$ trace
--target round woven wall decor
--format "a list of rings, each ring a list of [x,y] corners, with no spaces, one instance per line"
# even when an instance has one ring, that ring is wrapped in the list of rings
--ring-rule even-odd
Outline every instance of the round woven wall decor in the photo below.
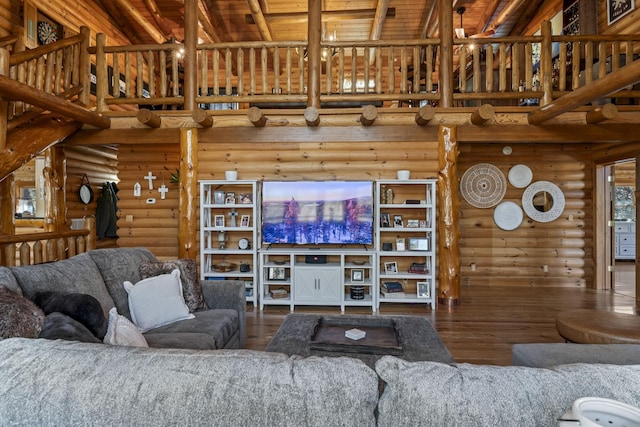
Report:
[[[487,163],[480,163],[469,168],[463,175],[461,179],[460,186],[461,194],[466,201],[473,206],[479,208],[487,208],[495,206],[501,201],[505,194],[507,185],[505,176],[497,167]]]

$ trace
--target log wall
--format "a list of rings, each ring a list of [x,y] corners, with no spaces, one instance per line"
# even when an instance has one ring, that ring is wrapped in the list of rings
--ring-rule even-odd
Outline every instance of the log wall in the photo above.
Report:
[[[593,260],[593,187],[595,168],[588,145],[539,144],[535,145],[514,145],[512,155],[503,155],[501,144],[462,144],[459,171],[461,176],[471,166],[478,163],[489,163],[499,168],[507,178],[507,190],[503,201],[512,201],[522,206],[521,200],[524,189],[516,188],[508,182],[508,169],[520,163],[530,167],[533,173],[533,181],[551,181],[560,187],[565,197],[565,210],[558,220],[547,223],[541,223],[531,220],[525,213],[522,224],[513,231],[505,231],[496,226],[493,218],[494,208],[481,209],[473,207],[461,198],[461,264],[462,286],[483,285],[528,286],[593,286],[594,265]],[[548,265],[548,272],[544,271],[543,265]]]
[[[520,227],[512,231],[502,231],[493,221],[493,208],[477,209],[461,199],[460,209],[462,286],[485,285],[526,286],[593,286],[593,183],[594,167],[588,145],[559,145],[553,144],[515,145],[510,156],[503,155],[500,144],[462,144],[458,170],[461,176],[472,165],[483,162],[494,164],[507,176],[510,167],[522,163],[532,168],[534,181],[547,180],[556,183],[564,191],[566,206],[561,218],[549,223],[538,223],[526,217]],[[336,141],[267,143],[238,141],[215,142],[204,131],[200,136],[198,155],[198,179],[224,179],[224,170],[237,169],[239,179],[282,180],[386,179],[394,177],[397,169],[410,169],[413,178],[431,178],[437,174],[437,141],[410,143],[397,141],[344,143]],[[178,185],[169,183],[169,174],[179,166],[179,147],[177,143],[160,145],[121,145],[119,153],[120,179],[119,246],[147,246],[160,258],[168,259],[178,257]],[[508,184],[505,200],[511,200],[520,205],[523,191]],[[163,175],[169,191],[166,200],[161,200],[157,188],[162,182]],[[154,190],[148,190],[148,183],[143,177],[150,171],[158,177],[154,183]],[[142,197],[133,197],[133,185],[138,181],[142,188]],[[156,198],[156,204],[145,204],[148,197]],[[133,221],[126,222],[126,215],[133,215]],[[548,265],[548,273],[543,270],[543,265]]]

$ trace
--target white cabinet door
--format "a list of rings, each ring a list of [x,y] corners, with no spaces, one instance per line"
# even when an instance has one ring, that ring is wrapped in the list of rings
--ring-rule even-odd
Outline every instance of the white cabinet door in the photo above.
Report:
[[[296,266],[294,276],[294,297],[296,301],[305,302],[314,302],[326,304],[339,304],[341,283],[340,278],[340,267],[336,266]]]

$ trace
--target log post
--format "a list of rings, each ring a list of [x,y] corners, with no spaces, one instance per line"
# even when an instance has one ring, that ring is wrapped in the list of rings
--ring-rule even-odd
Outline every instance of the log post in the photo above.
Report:
[[[435,116],[435,109],[430,105],[425,105],[419,109],[418,113],[416,113],[415,117],[415,121],[418,125],[423,126],[428,124]]]
[[[65,195],[66,173],[66,162],[62,146],[53,146],[45,150],[44,155],[44,166],[43,170],[44,180],[45,207],[44,214],[44,232],[59,232],[67,230],[66,223],[66,202]]]
[[[247,115],[252,124],[256,127],[264,127],[268,120],[260,108],[254,106],[249,108]]]
[[[86,245],[83,251],[78,247],[78,252],[84,252],[92,250],[96,248],[97,235],[96,230],[96,219],[94,215],[84,216],[84,228],[90,231],[86,238]]]
[[[321,91],[321,53],[322,17],[322,0],[308,0],[308,81],[308,90],[307,107],[313,107],[317,109],[321,107],[320,99]]]
[[[0,235],[15,235],[15,187],[13,174],[9,174],[4,180],[0,181]],[[15,244],[9,244],[4,247],[0,247],[0,265],[7,266],[13,265],[13,261],[15,258]]]
[[[597,107],[593,110],[586,113],[586,124],[595,124],[605,120],[612,119],[617,116],[618,112],[617,108],[614,104],[608,103],[607,104]]]
[[[103,32],[96,34],[96,111],[100,112],[109,110],[106,100],[108,92],[108,86],[107,65],[105,49],[106,43],[106,36]]]
[[[195,122],[204,127],[212,127],[214,122],[213,117],[210,115],[204,110],[200,108],[198,108],[193,111],[192,116]]]
[[[91,65],[90,60],[90,56],[87,49],[90,47],[90,32],[89,28],[85,26],[80,26],[80,33],[84,40],[80,43],[79,62],[79,85],[82,89],[79,95],[79,99],[82,105],[88,106],[90,101],[90,69]]]
[[[437,194],[438,222],[439,236],[438,240],[439,260],[439,286],[438,303],[447,306],[459,305],[460,296],[460,258],[459,235],[459,202],[458,191],[457,162],[459,151],[457,140],[457,128],[440,125],[438,132],[439,146],[438,151],[439,165]]]
[[[483,104],[476,110],[472,112],[470,119],[471,123],[475,125],[482,125],[495,116],[495,112],[494,107],[490,104]]]
[[[162,120],[160,116],[148,109],[140,109],[137,113],[137,118],[139,122],[148,126],[152,128],[160,128]]]
[[[197,249],[197,234],[198,230],[197,221],[197,197],[198,193],[197,184],[197,166],[198,162],[197,149],[197,145],[198,133],[197,128],[180,128],[180,165],[179,169],[180,173],[179,182],[180,187],[179,204],[179,211],[178,254],[179,258],[185,258],[196,259]]]
[[[314,107],[308,107],[305,109],[304,116],[306,124],[310,127],[314,127],[318,126],[320,122],[320,118],[318,109]]]
[[[0,98],[0,151],[4,150],[6,146],[7,137],[8,113],[8,101],[4,99]],[[10,67],[9,64],[10,59],[8,50],[3,48],[0,51],[0,75],[8,76]]]
[[[540,101],[540,105],[544,106],[550,104],[553,100],[553,88],[552,75],[553,71],[552,50],[552,36],[551,21],[543,21],[541,28],[541,33],[543,38],[541,52],[540,70],[541,72],[541,84],[544,95]]]
[[[195,110],[197,107],[196,101],[197,83],[197,54],[198,24],[198,0],[185,0],[184,5],[184,37],[185,53],[183,61],[184,67],[184,82],[183,86],[184,102],[184,110]]]
[[[377,117],[377,110],[375,106],[371,105],[365,105],[361,114],[360,119],[360,123],[364,126],[371,126],[375,121]]]
[[[453,106],[453,9],[451,0],[438,0],[439,20],[439,32],[441,40],[440,45],[440,61],[439,80],[440,106],[445,108]]]

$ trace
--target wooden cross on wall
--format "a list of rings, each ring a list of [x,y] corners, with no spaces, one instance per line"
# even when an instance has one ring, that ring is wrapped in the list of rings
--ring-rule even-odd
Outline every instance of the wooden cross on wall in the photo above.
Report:
[[[154,188],[153,185],[153,179],[154,181],[157,177],[153,175],[151,171],[149,171],[147,176],[144,177],[144,179],[147,179],[149,183],[149,190],[151,190]]]
[[[170,190],[165,186],[164,182],[158,190],[161,194],[161,199],[165,200],[165,194]]]

